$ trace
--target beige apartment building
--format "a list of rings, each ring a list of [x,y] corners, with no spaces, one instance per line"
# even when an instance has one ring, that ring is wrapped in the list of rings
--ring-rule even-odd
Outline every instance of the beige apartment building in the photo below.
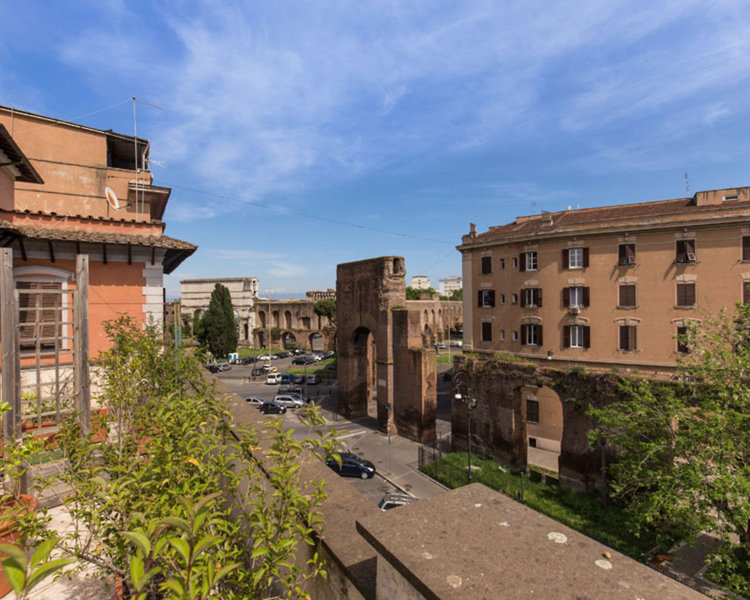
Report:
[[[677,337],[691,322],[739,302],[750,302],[750,187],[699,192],[690,198],[529,215],[479,234],[473,224],[459,247],[463,257],[464,307],[464,348],[482,353],[508,351],[524,357],[602,368],[621,367],[665,374],[673,372],[683,348]]]

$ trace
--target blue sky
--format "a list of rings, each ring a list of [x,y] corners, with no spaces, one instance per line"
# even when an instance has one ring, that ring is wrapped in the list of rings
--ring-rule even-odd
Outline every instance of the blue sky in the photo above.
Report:
[[[688,172],[690,192],[750,184],[750,2],[728,0],[527,2],[426,2],[364,1],[266,2],[73,0],[64,2],[0,0],[0,104],[124,133],[133,133],[132,96],[162,107],[138,106],[138,134],[151,140],[155,183],[174,188],[166,216],[167,234],[198,244],[200,249],[167,280],[168,295],[177,295],[182,277],[258,276],[262,293],[281,298],[335,285],[335,264],[383,255],[404,255],[408,277],[428,274],[437,288],[438,278],[460,274],[461,262],[455,247],[474,221],[480,231],[537,212],[684,197]]]

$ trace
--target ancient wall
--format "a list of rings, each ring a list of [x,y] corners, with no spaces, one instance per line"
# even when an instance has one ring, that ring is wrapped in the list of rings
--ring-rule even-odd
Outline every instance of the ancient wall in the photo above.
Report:
[[[307,350],[321,349],[328,350],[335,350],[336,325],[327,318],[316,314],[314,310],[315,301],[294,299],[274,300],[256,299],[254,311],[257,315],[256,328],[253,333],[256,347],[268,347],[267,340],[270,330],[271,338],[271,348],[296,347]],[[313,348],[313,339],[316,335],[321,337],[322,348]]]
[[[589,403],[602,404],[612,402],[616,376],[604,373],[583,373],[543,367],[523,362],[505,362],[494,358],[459,362],[459,367],[467,371],[470,382],[469,394],[478,401],[471,415],[471,437],[472,451],[494,457],[515,470],[525,469],[527,465],[527,450],[528,428],[524,390],[530,386],[551,388],[558,395],[562,408],[562,434],[558,467],[561,486],[581,490],[597,488],[601,483],[601,452],[591,448],[586,435],[593,424],[585,411]],[[464,402],[453,400],[451,414],[453,448],[466,451],[468,430],[467,409]],[[604,458],[607,463],[613,459],[608,453]]]
[[[367,400],[374,394],[377,399],[378,426],[383,431],[387,430],[388,408],[393,406],[393,366],[392,319],[391,308],[405,305],[405,270],[403,257],[389,256],[337,265],[337,274],[338,406],[338,411],[350,418],[359,418],[367,416]]]

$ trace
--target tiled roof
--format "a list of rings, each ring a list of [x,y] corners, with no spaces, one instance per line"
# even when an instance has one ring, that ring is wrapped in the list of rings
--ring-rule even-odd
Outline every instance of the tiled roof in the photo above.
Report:
[[[125,245],[129,244],[141,246],[185,250],[194,250],[198,247],[193,244],[163,235],[141,235],[121,234],[86,231],[75,229],[56,229],[28,226],[16,226],[15,229],[21,233],[25,238],[64,241],[70,241],[88,243],[102,243],[118,245]]]
[[[515,238],[560,232],[581,231],[619,226],[624,227],[643,224],[644,220],[654,223],[669,223],[707,218],[728,216],[734,213],[739,214],[750,211],[750,201],[732,202],[731,208],[721,205],[711,204],[696,206],[690,197],[671,200],[573,210],[517,218],[514,222],[502,226],[490,227],[489,231],[479,234],[473,239],[464,238],[464,242],[472,243],[476,242],[480,243],[497,239],[510,237]]]

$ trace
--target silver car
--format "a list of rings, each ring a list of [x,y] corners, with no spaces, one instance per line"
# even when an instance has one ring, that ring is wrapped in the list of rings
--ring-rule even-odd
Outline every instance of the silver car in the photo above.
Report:
[[[283,394],[281,395],[276,395],[273,400],[276,403],[282,406],[289,408],[298,408],[304,406],[304,402],[299,397],[289,394]]]

